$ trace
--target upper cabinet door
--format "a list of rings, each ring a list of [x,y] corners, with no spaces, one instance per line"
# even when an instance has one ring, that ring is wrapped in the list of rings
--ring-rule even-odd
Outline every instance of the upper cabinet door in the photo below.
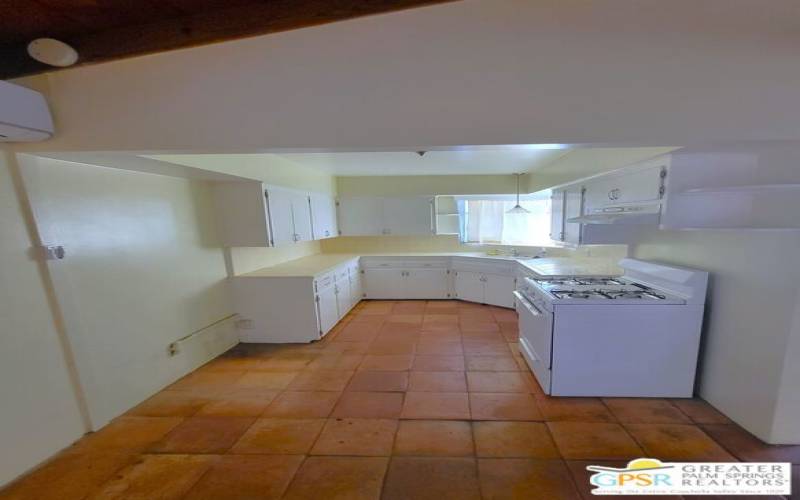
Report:
[[[583,207],[583,187],[579,185],[567,188],[565,191],[564,214],[564,234],[563,241],[576,245],[581,243],[581,224],[568,222],[569,219],[581,216]]]
[[[266,203],[263,184],[257,181],[239,182],[231,182],[224,181],[212,183],[212,191],[215,204],[215,209],[221,242],[224,246],[235,247],[261,247],[270,245],[269,226],[267,218]]]
[[[294,241],[309,241],[313,239],[312,232],[312,226],[310,202],[308,194],[300,193],[293,193],[291,196],[292,212],[294,228]]]
[[[565,193],[563,189],[553,190],[551,197],[551,223],[550,238],[555,241],[563,241],[565,236],[564,218],[565,200]]]
[[[613,174],[588,181],[586,185],[586,191],[584,201],[587,211],[600,207],[630,203],[645,203],[656,202],[661,199],[662,175],[662,166],[656,166]]]
[[[296,195],[289,191],[269,187],[266,191],[269,221],[270,222],[272,245],[277,246],[295,242],[295,234],[293,218],[293,200]]]
[[[336,210],[335,201],[332,196],[323,194],[313,193],[310,195],[311,205],[312,225],[313,239],[318,240],[338,236],[336,217]]]
[[[345,197],[339,199],[338,212],[338,227],[343,236],[366,236],[379,235],[383,234],[384,227],[383,220],[383,199],[376,197]]]
[[[428,235],[433,234],[433,199],[425,197],[407,197],[405,198],[384,198],[383,203],[384,234],[391,235]]]

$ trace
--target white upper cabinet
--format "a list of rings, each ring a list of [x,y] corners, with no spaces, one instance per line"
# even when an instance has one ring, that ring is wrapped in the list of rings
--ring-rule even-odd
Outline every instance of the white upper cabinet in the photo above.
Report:
[[[267,217],[266,204],[263,185],[259,182],[215,182],[212,186],[212,194],[214,201],[218,233],[222,243],[226,246],[239,246],[258,247],[270,245],[270,229]]]
[[[583,212],[583,187],[579,185],[567,187],[563,192],[564,193],[563,218],[563,236],[562,241],[570,244],[577,245],[581,243],[581,223],[568,222],[569,219],[581,216]]]
[[[212,188],[219,231],[223,245],[231,247],[249,247],[274,246],[329,237],[336,235],[335,204],[331,196],[266,185],[257,181],[243,181],[239,182],[213,182]],[[316,203],[314,216],[318,219],[320,236],[316,238],[312,224],[312,196]],[[328,232],[330,236],[321,236]]]
[[[310,196],[312,227],[313,239],[318,240],[338,236],[335,199],[332,196],[323,194],[312,193]]]
[[[287,190],[273,188],[269,187],[265,191],[267,202],[269,221],[271,229],[271,245],[278,246],[296,241],[293,217],[293,202],[294,194]]]
[[[554,189],[551,195],[551,223],[550,238],[554,241],[564,241],[564,217],[565,193],[564,189]]]
[[[272,187],[268,187],[265,191],[266,195],[269,219],[272,230],[272,243],[276,246],[295,242],[312,240],[311,212],[308,195],[304,193]]]
[[[384,228],[383,221],[383,200],[378,197],[344,197],[339,199],[338,204],[338,225],[341,235],[348,236],[361,236],[382,234]]]
[[[312,219],[309,194],[304,193],[293,193],[291,197],[292,215],[292,219],[294,227],[294,235],[295,241],[309,241],[314,239],[312,231]]]
[[[409,197],[407,198],[384,198],[383,205],[384,234],[393,235],[429,235],[433,233],[433,199],[428,197]]]
[[[429,197],[393,197],[389,198],[373,197],[341,197],[338,205],[339,227],[343,236],[388,235],[428,235],[433,233],[433,200]]]
[[[588,213],[603,207],[614,206],[634,203],[639,204],[656,203],[660,201],[663,194],[663,178],[666,174],[666,167],[656,163],[650,166],[651,162],[647,162],[642,169],[628,169],[624,172],[614,173],[584,182],[585,189],[584,202]]]

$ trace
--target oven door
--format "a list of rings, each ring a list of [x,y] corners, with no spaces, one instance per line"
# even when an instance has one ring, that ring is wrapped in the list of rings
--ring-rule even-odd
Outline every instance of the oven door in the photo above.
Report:
[[[514,292],[519,316],[519,338],[521,350],[528,364],[545,392],[549,394],[550,390],[552,355],[553,313],[538,307],[519,291]]]

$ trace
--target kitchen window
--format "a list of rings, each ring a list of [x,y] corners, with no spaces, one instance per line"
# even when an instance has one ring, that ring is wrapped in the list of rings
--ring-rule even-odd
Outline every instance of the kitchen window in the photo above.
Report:
[[[456,196],[459,217],[459,232],[461,241],[465,243],[483,244],[536,246],[550,244],[551,206],[549,193],[522,196],[519,203],[529,213],[507,213],[516,203],[515,197],[507,195],[479,196]]]

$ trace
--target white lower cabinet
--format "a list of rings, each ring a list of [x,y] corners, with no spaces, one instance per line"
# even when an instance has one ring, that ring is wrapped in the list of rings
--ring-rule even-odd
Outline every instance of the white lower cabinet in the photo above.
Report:
[[[445,299],[450,297],[450,290],[448,262],[447,258],[425,258],[389,259],[364,257],[362,261],[365,297],[371,299]]]
[[[404,298],[405,290],[405,270],[396,268],[378,268],[374,269],[364,269],[364,277],[366,293],[366,298],[373,299],[400,299]]]
[[[465,259],[457,266],[457,258],[443,257],[396,257],[390,258],[367,256],[361,258],[353,258],[329,270],[313,276],[292,276],[270,275],[268,268],[262,276],[257,272],[235,277],[231,281],[235,308],[242,320],[239,325],[241,342],[284,343],[311,342],[323,338],[362,298],[395,300],[410,299],[427,300],[446,299],[454,296],[461,300],[514,308],[513,298],[515,262],[480,264],[479,258]]]
[[[502,275],[490,274],[484,274],[484,303],[502,307],[512,308],[515,306],[513,292],[516,287],[516,281],[515,277]]]
[[[436,268],[420,268],[406,270],[405,282],[406,298],[413,299],[444,299],[448,297],[448,270]]]
[[[333,328],[340,318],[337,291],[335,284],[331,284],[325,288],[318,291],[316,296],[317,308],[317,314],[320,334],[323,335]]]
[[[349,278],[350,300],[351,308],[357,304],[363,297],[363,287],[361,271],[357,262],[355,265],[350,265],[348,277]]]
[[[481,303],[484,301],[484,284],[482,280],[482,274],[477,272],[463,271],[455,271],[454,282],[454,287],[455,297],[462,300]]]
[[[361,284],[358,259],[354,258],[332,270],[313,276],[260,276],[255,273],[233,278],[231,282],[232,295],[236,311],[244,321],[238,326],[241,342],[266,343],[296,343],[317,341],[330,331],[361,299]]]
[[[502,307],[513,308],[515,304],[513,293],[516,286],[515,263],[486,264],[465,259],[458,260],[454,258],[453,272],[454,294],[455,298],[467,301],[493,305]]]

